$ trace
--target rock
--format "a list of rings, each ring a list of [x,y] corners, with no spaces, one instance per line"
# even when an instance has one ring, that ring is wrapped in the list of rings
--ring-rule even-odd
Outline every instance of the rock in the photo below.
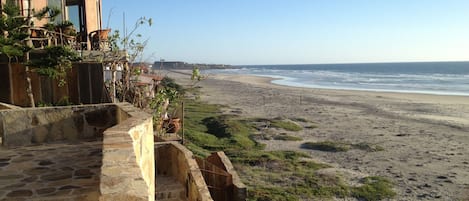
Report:
[[[32,169],[26,170],[24,172],[25,174],[32,175],[37,175],[42,174],[50,170],[48,169],[50,168],[44,167],[37,167]]]
[[[40,195],[47,194],[57,191],[56,190],[55,188],[44,188],[36,190],[36,193]]]
[[[10,180],[23,178],[23,175],[7,175],[3,176],[0,176],[0,181]]]
[[[53,174],[49,174],[41,176],[41,178],[42,180],[53,181],[61,180],[69,178],[70,178],[73,176],[69,173],[55,173]]]
[[[448,179],[448,177],[444,176],[438,176],[437,179]]]
[[[33,192],[30,190],[17,190],[13,191],[7,194],[7,197],[29,197],[33,195]]]
[[[64,138],[68,140],[77,140],[78,138],[78,134],[79,134],[75,125],[74,121],[71,119],[67,119],[69,120],[64,121],[63,128],[62,126],[63,134]]]
[[[30,183],[36,181],[37,177],[38,176],[33,176],[26,178],[20,181]]]
[[[93,175],[93,173],[88,169],[82,169],[75,171],[74,176],[80,177],[84,177]]]
[[[46,140],[49,132],[47,128],[44,126],[39,126],[35,128],[34,128],[33,132],[33,136],[32,141],[34,143],[44,143]]]
[[[60,190],[73,189],[80,188],[82,187],[70,185],[65,185],[67,186],[63,186],[58,189]]]
[[[39,162],[39,165],[42,166],[47,166],[53,164],[54,164],[54,162],[47,160],[43,160]]]
[[[49,133],[50,137],[55,141],[59,140],[63,140],[64,139],[63,134],[61,127],[61,125],[59,124],[54,124],[51,129]]]
[[[5,162],[11,161],[10,160],[10,158],[0,158],[0,163]]]

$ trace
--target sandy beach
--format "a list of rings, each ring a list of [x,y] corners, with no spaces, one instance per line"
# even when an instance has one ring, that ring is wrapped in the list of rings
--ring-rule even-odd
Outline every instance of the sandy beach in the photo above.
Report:
[[[469,200],[469,97],[416,94],[317,89],[289,87],[271,84],[271,78],[242,75],[210,75],[198,84],[201,88],[202,94],[201,99],[207,102],[229,106],[225,113],[235,113],[244,117],[273,118],[277,117],[290,118],[303,118],[315,123],[317,128],[288,133],[302,138],[303,141],[260,140],[267,145],[266,150],[300,150],[310,153],[314,160],[330,164],[335,168],[326,171],[336,172],[346,178],[350,178],[349,182],[367,175],[375,175],[387,177],[395,183],[397,195],[395,200]],[[303,149],[300,145],[305,142],[317,142],[326,140],[353,143],[366,143],[381,146],[384,151],[370,152],[355,149],[345,152],[327,152]],[[183,74],[171,72],[167,75],[181,81],[189,77]]]

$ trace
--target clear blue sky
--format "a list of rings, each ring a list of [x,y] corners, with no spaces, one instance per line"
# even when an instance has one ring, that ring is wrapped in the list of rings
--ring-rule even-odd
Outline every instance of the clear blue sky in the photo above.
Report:
[[[103,0],[103,26],[108,25],[114,29],[121,29],[124,10],[128,27],[140,16],[152,17],[154,21],[153,27],[141,29],[140,33],[151,39],[146,52],[146,60],[152,62],[160,59],[202,63],[245,64],[300,64],[323,63],[377,62],[422,61],[469,61],[469,0],[463,0],[132,0]]]

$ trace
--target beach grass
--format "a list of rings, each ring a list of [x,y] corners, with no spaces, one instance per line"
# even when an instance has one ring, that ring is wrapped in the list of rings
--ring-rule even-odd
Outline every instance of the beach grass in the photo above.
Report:
[[[321,142],[307,142],[302,145],[303,149],[304,148],[315,150],[330,152],[345,152],[349,150],[350,148],[350,146],[346,144],[337,142],[328,141],[325,141]]]
[[[274,127],[283,129],[287,131],[294,131],[294,132],[303,130],[303,127],[294,122],[288,120],[278,119],[274,119],[273,121],[272,119],[271,126]]]
[[[290,141],[300,141],[304,140],[300,137],[283,134],[279,134],[281,135],[277,135],[272,138],[275,140]]]
[[[389,189],[391,188],[384,180],[364,180],[361,188],[351,187],[345,184],[341,176],[326,176],[316,173],[317,169],[330,168],[329,165],[315,162],[310,159],[310,155],[304,152],[292,151],[264,151],[265,145],[256,142],[252,137],[257,128],[251,119],[242,119],[238,116],[221,114],[222,105],[214,105],[194,100],[185,100],[185,106],[186,116],[185,120],[186,146],[196,155],[205,157],[214,151],[224,151],[233,163],[242,180],[249,187],[248,196],[248,201],[262,201],[266,200],[277,201],[296,201],[305,198],[328,198],[337,197],[376,198],[391,196]],[[288,123],[284,120],[275,119],[267,121],[279,122],[280,127],[298,131],[299,125]],[[287,137],[297,138],[292,136]]]
[[[362,142],[354,144],[352,143],[339,142],[327,141],[324,141],[320,142],[307,142],[302,144],[302,147],[308,149],[323,151],[328,152],[345,152],[351,149],[357,149],[365,151],[370,152],[384,151],[384,148],[378,145],[374,145],[367,143]]]
[[[355,197],[361,198],[361,199],[369,201],[375,201],[382,200],[388,198],[393,197],[397,194],[392,190],[393,184],[388,179],[381,177],[376,176],[372,176],[370,177],[365,177],[362,181],[363,185],[361,186],[352,188],[352,195]]]
[[[352,144],[351,145],[352,147],[356,149],[359,149],[365,151],[371,152],[384,151],[384,148],[378,145],[373,145],[368,143],[360,142],[362,143]]]

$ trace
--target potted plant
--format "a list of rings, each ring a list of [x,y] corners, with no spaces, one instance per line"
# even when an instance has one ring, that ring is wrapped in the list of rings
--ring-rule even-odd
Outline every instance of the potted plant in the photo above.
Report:
[[[72,22],[67,20],[65,21],[64,21],[58,25],[56,26],[60,29],[61,33],[68,35],[72,35],[74,32],[76,36],[76,31],[74,27]]]
[[[176,133],[180,130],[181,126],[180,122],[180,118],[176,117],[172,118],[171,117],[170,123],[169,121],[168,127],[166,131],[168,133]]]

